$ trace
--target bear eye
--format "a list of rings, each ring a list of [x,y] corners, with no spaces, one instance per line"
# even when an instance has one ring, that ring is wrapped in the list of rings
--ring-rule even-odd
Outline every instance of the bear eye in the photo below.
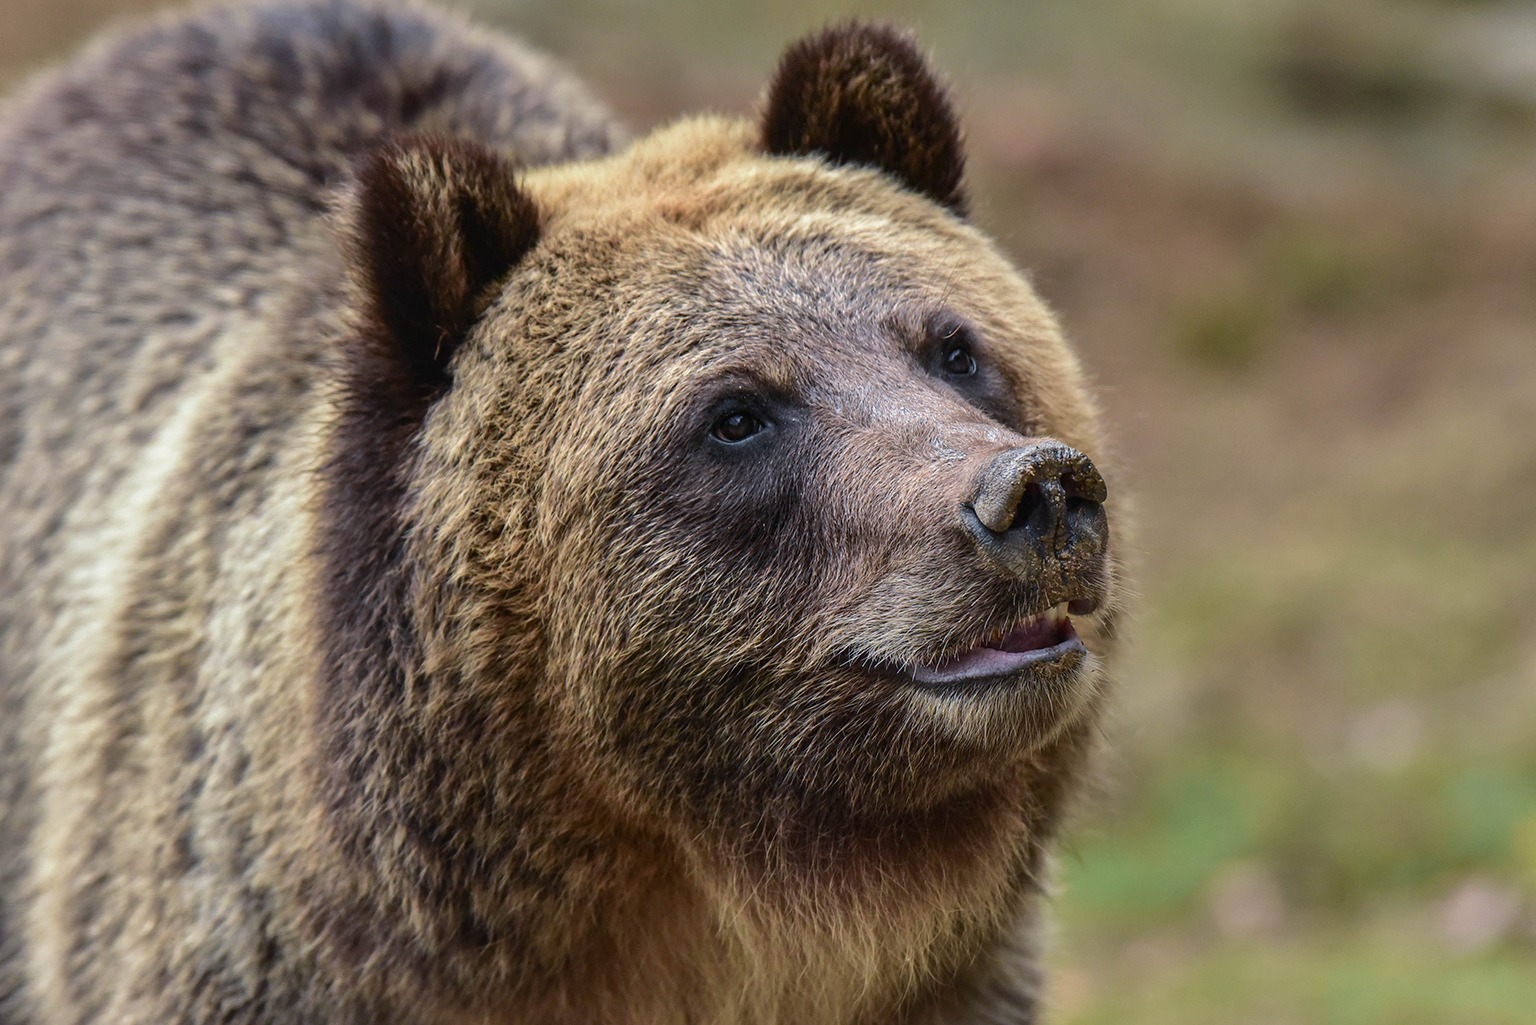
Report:
[[[977,370],[977,365],[975,359],[968,346],[962,345],[950,345],[942,362],[943,370],[951,376],[967,376],[975,374]]]
[[[736,444],[745,441],[764,429],[764,425],[760,419],[748,412],[738,410],[726,414],[717,419],[711,429],[712,436],[725,443]]]

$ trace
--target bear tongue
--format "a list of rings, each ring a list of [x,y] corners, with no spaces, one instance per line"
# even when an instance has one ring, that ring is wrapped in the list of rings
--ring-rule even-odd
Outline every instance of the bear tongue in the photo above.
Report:
[[[1057,617],[1051,611],[1043,615],[1035,617],[1016,627],[999,640],[985,643],[981,647],[1012,653],[1023,653],[1052,647],[1066,640],[1071,623],[1065,616]]]
[[[942,684],[1014,672],[1040,659],[1055,657],[1044,653],[1074,641],[1076,636],[1063,604],[1020,624],[999,639],[988,641],[960,653],[939,665],[918,668],[913,671],[914,678],[923,683]]]

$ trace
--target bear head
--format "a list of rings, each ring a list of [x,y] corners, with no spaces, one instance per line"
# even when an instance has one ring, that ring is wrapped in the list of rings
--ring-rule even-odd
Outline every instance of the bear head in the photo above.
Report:
[[[449,890],[455,857],[484,867],[512,847],[525,868],[565,819],[604,823],[766,888],[858,889],[873,879],[973,878],[987,895],[1024,884],[1089,741],[1119,600],[1097,417],[1077,361],[1030,283],[968,219],[959,128],[944,89],[904,34],[856,24],[813,35],[785,54],[758,122],[703,117],[665,127],[609,159],[522,171],[472,140],[394,138],[363,160],[343,215],[357,328],[339,356],[343,381],[325,478],[325,677],[321,697],[338,815],[352,815],[375,861],[388,845],[441,849],[425,874]]]

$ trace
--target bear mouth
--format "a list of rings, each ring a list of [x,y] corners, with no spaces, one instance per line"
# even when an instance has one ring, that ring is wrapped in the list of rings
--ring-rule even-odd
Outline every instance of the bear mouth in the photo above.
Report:
[[[1083,610],[1079,602],[1063,602],[998,632],[967,648],[950,653],[932,664],[920,664],[909,670],[916,683],[931,687],[971,686],[1012,676],[1023,671],[1070,667],[1066,664],[1079,661],[1086,651],[1072,624],[1070,612]]]

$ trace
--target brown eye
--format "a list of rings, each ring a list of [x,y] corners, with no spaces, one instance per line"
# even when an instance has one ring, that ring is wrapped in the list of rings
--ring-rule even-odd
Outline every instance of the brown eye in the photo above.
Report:
[[[742,442],[763,430],[764,424],[751,413],[736,411],[725,415],[716,421],[712,428],[711,434],[721,441],[733,444]]]
[[[943,368],[946,373],[952,376],[968,376],[974,374],[978,368],[973,356],[968,347],[961,345],[950,347],[943,361]]]

